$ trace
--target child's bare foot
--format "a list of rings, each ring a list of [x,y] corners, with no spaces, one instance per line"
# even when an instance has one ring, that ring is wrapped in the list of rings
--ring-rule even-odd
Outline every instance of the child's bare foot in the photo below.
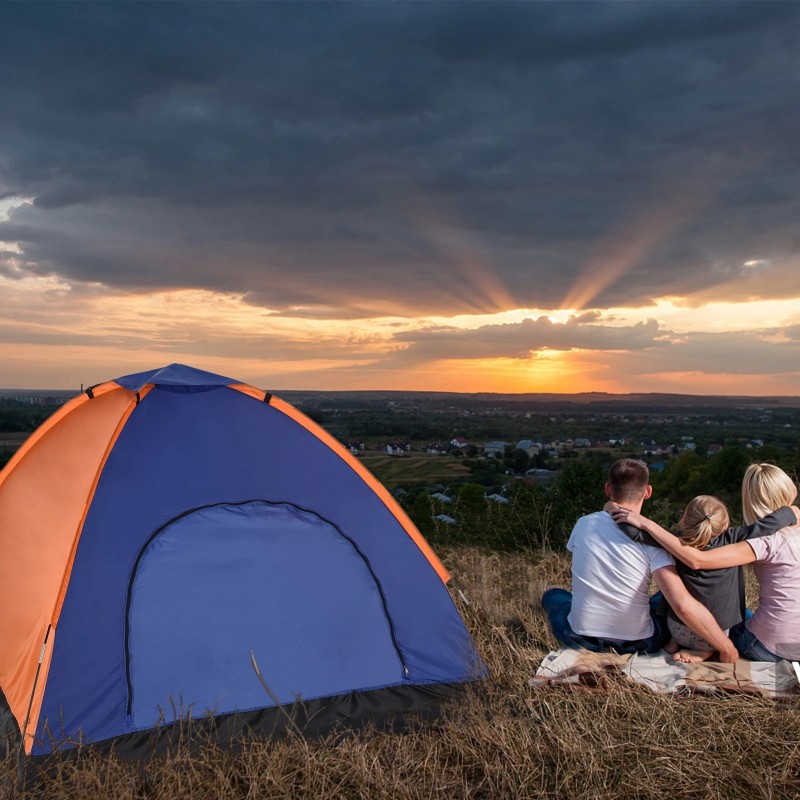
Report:
[[[671,654],[675,654],[680,648],[680,646],[675,639],[671,639],[663,648],[665,651]]]
[[[682,649],[673,654],[673,660],[684,663],[698,663],[710,659],[714,652],[715,651],[708,651],[690,650]]]

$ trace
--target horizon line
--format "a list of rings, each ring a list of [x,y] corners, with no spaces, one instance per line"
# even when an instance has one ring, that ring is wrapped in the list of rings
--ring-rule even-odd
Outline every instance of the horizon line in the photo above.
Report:
[[[254,384],[248,384],[254,387],[275,394],[288,393],[299,394],[303,393],[334,394],[382,394],[407,395],[476,396],[486,395],[512,397],[546,396],[567,397],[576,397],[593,395],[613,398],[618,397],[642,396],[655,397],[692,397],[703,398],[800,400],[800,394],[721,394],[641,391],[619,392],[611,392],[599,390],[590,390],[579,392],[523,392],[483,391],[467,392],[417,389],[306,389],[277,388],[268,390]],[[86,389],[0,387],[0,396],[6,397],[11,394],[48,395],[57,395],[78,396]]]

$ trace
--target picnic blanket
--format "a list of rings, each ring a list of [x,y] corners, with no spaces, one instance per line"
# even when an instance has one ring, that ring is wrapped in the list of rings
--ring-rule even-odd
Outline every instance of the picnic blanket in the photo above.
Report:
[[[562,648],[548,654],[538,668],[535,676],[528,681],[531,686],[559,685],[572,684],[594,686],[610,676],[623,677],[644,685],[658,693],[725,692],[743,693],[767,697],[800,697],[800,668],[795,662],[783,661],[775,663],[757,662],[740,659],[735,665],[708,661],[690,664],[674,661],[668,653],[662,652],[652,655],[600,653]]]

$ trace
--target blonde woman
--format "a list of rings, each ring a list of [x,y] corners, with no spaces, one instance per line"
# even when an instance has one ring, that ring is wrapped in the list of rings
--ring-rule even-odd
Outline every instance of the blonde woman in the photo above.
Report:
[[[800,523],[800,509],[792,505],[795,517],[794,524],[773,534],[708,549],[698,549],[640,514],[622,507],[615,507],[609,511],[618,524],[629,524],[646,532],[691,570],[702,573],[753,563],[760,590],[759,606],[751,618],[736,625],[731,631],[731,638],[743,658],[759,661],[777,661],[784,658],[800,660]],[[752,523],[761,515],[780,506],[794,503],[797,497],[797,488],[787,474],[772,464],[753,464],[746,472],[742,488],[743,507],[746,521]]]
[[[764,517],[782,506],[791,506],[795,501],[798,494],[797,487],[791,478],[781,469],[773,464],[765,463],[753,463],[746,469],[742,484],[742,507],[745,523],[748,525]]]

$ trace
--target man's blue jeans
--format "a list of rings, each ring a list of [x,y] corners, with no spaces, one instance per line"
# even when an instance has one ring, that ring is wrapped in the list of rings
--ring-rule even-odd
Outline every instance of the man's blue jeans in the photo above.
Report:
[[[556,638],[562,645],[574,649],[582,648],[595,652],[637,653],[654,653],[661,649],[666,640],[666,617],[657,613],[661,604],[662,594],[658,592],[650,598],[650,612],[654,625],[654,634],[646,639],[629,641],[622,641],[581,635],[572,630],[568,620],[572,602],[572,595],[569,591],[558,588],[546,590],[541,601],[551,628]]]

